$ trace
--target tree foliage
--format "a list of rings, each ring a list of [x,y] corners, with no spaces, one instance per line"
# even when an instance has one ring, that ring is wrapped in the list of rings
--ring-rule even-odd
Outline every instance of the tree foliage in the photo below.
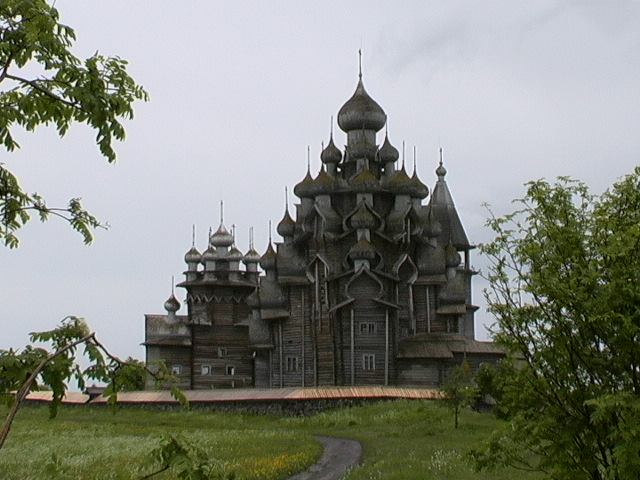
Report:
[[[44,389],[52,391],[52,400],[49,404],[51,418],[55,416],[67,390],[68,381],[75,380],[80,390],[83,390],[88,379],[104,383],[108,386],[103,394],[108,397],[108,404],[115,406],[117,402],[117,396],[120,391],[138,389],[148,374],[153,376],[158,384],[163,385],[173,382],[174,378],[162,362],[150,370],[143,362],[128,360],[124,361],[110,353],[100,342],[83,319],[76,317],[66,317],[58,328],[48,331],[31,333],[31,341],[40,344],[50,344],[51,350],[30,344],[21,351],[7,350],[0,350],[0,401],[11,407],[0,432],[0,449],[8,436],[12,423],[21,404],[32,390]],[[172,389],[173,396],[184,405],[188,404],[182,391]],[[82,356],[88,363],[88,367],[82,368],[79,361]],[[79,354],[78,347],[83,347],[83,352]]]
[[[60,23],[58,11],[45,0],[3,0],[0,4],[0,145],[9,152],[19,147],[14,134],[15,127],[20,127],[29,132],[42,125],[53,125],[62,138],[73,123],[82,123],[95,130],[97,144],[102,155],[111,163],[117,159],[112,144],[114,140],[124,141],[125,131],[121,121],[133,117],[132,105],[137,100],[148,100],[148,94],[126,73],[127,62],[119,57],[107,57],[97,53],[84,60],[79,59],[70,50],[76,38],[73,28]],[[4,164],[0,162],[0,240],[10,247],[19,245],[16,233],[30,218],[30,212],[35,212],[43,222],[51,215],[62,218],[83,236],[85,243],[91,243],[93,236],[92,231],[102,224],[84,209],[79,198],[71,199],[66,207],[54,208],[47,205],[45,199],[36,193],[27,193],[21,187],[18,179]]]
[[[546,472],[551,478],[609,480],[640,478],[640,166],[600,196],[592,195],[583,183],[561,177],[554,185],[542,180],[529,183],[525,197],[517,201],[518,209],[509,215],[490,218],[489,225],[496,234],[495,240],[482,248],[492,261],[488,276],[491,286],[486,295],[491,311],[497,319],[496,340],[506,347],[516,360],[516,366],[502,376],[501,407],[511,419],[508,428],[496,433],[485,449],[475,453],[480,468],[500,463]]]
[[[158,447],[151,452],[151,457],[157,469],[141,478],[141,480],[155,477],[165,472],[171,472],[173,478],[184,480],[233,480],[236,475],[232,472],[227,473],[223,464],[210,456],[210,454],[186,439],[170,435],[162,438]]]
[[[473,403],[477,396],[478,391],[475,385],[471,367],[465,359],[460,365],[455,367],[449,376],[447,381],[443,386],[444,399],[447,404],[454,413],[454,428],[458,429],[459,423],[459,414],[461,409],[469,406]]]

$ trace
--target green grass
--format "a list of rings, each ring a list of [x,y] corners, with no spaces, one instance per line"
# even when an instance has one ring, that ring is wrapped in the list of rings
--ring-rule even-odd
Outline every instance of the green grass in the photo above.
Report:
[[[492,415],[463,411],[460,428],[455,431],[451,412],[439,402],[396,401],[330,411],[306,418],[195,411],[161,411],[138,408],[122,408],[115,414],[103,408],[63,407],[56,419],[49,420],[46,407],[26,407],[20,412],[5,448],[0,451],[0,479],[38,479],[47,478],[70,479],[124,479],[137,478],[154,470],[148,454],[165,434],[179,435],[202,447],[226,470],[235,472],[238,479],[281,479],[314,463],[321,454],[321,448],[313,436],[317,433],[361,440],[364,450],[364,464],[350,473],[347,479],[400,479],[495,480],[543,478],[505,469],[486,473],[475,473],[467,457],[467,451],[486,438],[499,423]],[[2,417],[7,411],[0,408]]]

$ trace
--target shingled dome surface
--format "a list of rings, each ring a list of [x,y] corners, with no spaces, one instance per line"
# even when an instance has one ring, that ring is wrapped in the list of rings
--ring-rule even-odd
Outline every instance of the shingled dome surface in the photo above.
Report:
[[[361,129],[378,131],[383,128],[386,122],[386,114],[377,102],[371,98],[366,91],[361,78],[360,78],[353,96],[340,108],[338,115],[338,124],[342,130],[346,132]]]

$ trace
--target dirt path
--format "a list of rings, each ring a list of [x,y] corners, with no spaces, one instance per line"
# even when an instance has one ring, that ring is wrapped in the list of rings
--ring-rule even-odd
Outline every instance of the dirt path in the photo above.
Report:
[[[319,461],[308,469],[289,478],[289,480],[339,480],[344,476],[348,469],[359,464],[361,459],[362,451],[361,445],[358,441],[332,437],[317,436],[316,438],[323,444],[324,451]]]

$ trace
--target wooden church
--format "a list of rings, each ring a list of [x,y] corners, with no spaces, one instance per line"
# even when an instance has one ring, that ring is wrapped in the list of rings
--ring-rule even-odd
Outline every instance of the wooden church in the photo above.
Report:
[[[494,362],[504,354],[490,342],[479,342],[474,339],[474,307],[471,297],[471,281],[475,273],[470,265],[470,252],[474,247],[468,240],[445,179],[447,172],[440,159],[432,192],[418,177],[415,167],[410,177],[387,135],[378,143],[387,118],[381,106],[366,93],[361,73],[353,96],[339,109],[337,121],[347,140],[344,152],[334,144],[333,133],[321,154],[322,168],[314,177],[309,170],[293,190],[299,200],[292,215],[287,208],[276,230],[283,241],[269,244],[262,257],[252,247],[243,255],[222,220],[202,254],[194,245],[185,255],[185,280],[178,285],[186,290],[187,315],[177,315],[180,305],[173,294],[165,303],[166,315],[145,315],[146,361],[152,363],[162,359],[187,389],[345,385],[393,385],[440,386],[453,368],[465,359],[476,369],[482,362]]]

